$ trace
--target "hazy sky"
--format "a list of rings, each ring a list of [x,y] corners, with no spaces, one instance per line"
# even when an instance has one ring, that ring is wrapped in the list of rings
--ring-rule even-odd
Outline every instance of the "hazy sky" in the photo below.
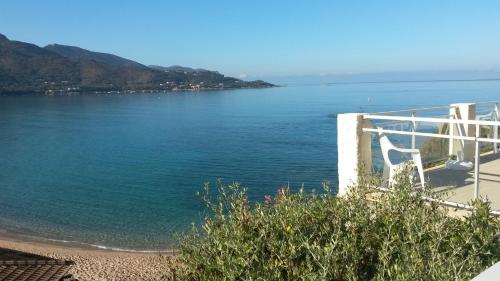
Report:
[[[164,1],[30,0],[2,0],[0,4],[0,32],[12,39],[43,45],[54,43],[75,45],[92,50],[112,53],[147,64],[171,65],[175,64],[212,69],[231,75],[289,75],[444,70],[500,70],[500,1],[459,1],[420,0],[416,1],[333,1],[291,1],[258,0],[244,1],[192,1],[188,0]]]

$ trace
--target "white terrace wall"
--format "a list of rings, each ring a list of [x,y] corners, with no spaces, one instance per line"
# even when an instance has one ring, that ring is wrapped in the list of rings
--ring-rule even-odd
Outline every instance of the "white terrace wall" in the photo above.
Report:
[[[357,183],[358,177],[358,168],[362,164],[367,171],[371,171],[372,165],[371,134],[362,131],[363,128],[372,128],[371,120],[363,120],[363,114],[359,113],[347,113],[345,114],[338,114],[337,119],[338,169],[339,177],[339,191],[338,193],[340,196],[346,193],[349,187]]]
[[[456,140],[450,140],[449,145],[449,155],[458,155],[463,154],[463,161],[469,161],[473,162],[475,153],[475,146],[474,142],[470,141]],[[472,103],[460,103],[456,104],[452,104],[450,107],[450,116],[452,116],[458,120],[475,120],[476,116],[476,105]],[[475,137],[475,125],[467,125],[455,124],[450,126],[450,135],[455,136],[461,136]]]

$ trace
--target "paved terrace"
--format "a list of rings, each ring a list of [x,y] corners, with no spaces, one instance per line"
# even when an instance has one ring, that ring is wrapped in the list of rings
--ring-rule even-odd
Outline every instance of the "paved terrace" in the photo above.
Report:
[[[41,281],[74,280],[71,275],[67,273],[71,265],[75,263],[68,261],[60,260],[38,255],[0,247],[0,280],[5,281],[32,281],[37,280]]]
[[[437,192],[446,192],[444,199],[449,201],[466,204],[473,198],[474,192],[474,171],[461,171],[438,168],[425,173],[425,176]],[[479,192],[481,198],[486,198],[491,201],[491,206],[492,210],[500,210],[500,153],[484,155],[479,159],[481,159],[479,179]]]

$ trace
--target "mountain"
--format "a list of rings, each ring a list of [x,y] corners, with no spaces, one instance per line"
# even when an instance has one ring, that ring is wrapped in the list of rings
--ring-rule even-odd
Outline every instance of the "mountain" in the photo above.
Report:
[[[87,60],[93,60],[97,62],[107,64],[119,66],[133,66],[145,68],[145,66],[134,61],[130,60],[111,54],[90,51],[74,46],[69,46],[56,44],[52,44],[44,47],[44,49],[54,52],[60,55],[70,59],[74,61]]]
[[[198,85],[202,85],[209,88],[219,88],[221,84],[226,85],[230,85],[230,88],[252,88],[273,87],[274,85],[261,80],[249,81],[245,81],[231,77],[224,76],[217,71],[213,71],[200,68],[193,68],[176,65],[165,67],[163,66],[153,65],[148,66],[153,69],[159,70],[171,76],[182,77],[189,80],[189,82]]]
[[[122,92],[151,91],[219,89],[250,88],[272,87],[274,85],[261,81],[244,81],[223,75],[213,71],[166,71],[148,67],[136,62],[115,55],[90,51],[78,47],[53,44],[42,48],[33,44],[11,40],[0,34],[0,93],[25,93],[30,92],[50,94],[64,94],[70,92]]]
[[[78,69],[77,64],[50,51],[42,49],[35,45],[27,43],[15,41],[10,41],[3,34],[0,38],[0,87],[3,91],[32,90],[37,86],[46,81],[70,81],[72,84],[78,82],[73,78],[78,76]]]
[[[197,72],[216,72],[199,68],[195,69],[194,68],[186,67],[178,65],[174,65],[166,67],[162,66],[155,65],[151,65],[148,67],[155,69],[163,71],[171,71],[186,72],[190,73]]]

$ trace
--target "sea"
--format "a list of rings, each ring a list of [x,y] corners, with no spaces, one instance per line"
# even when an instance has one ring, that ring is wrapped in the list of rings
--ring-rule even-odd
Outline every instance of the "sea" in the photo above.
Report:
[[[446,105],[459,102],[476,102],[500,100],[500,81],[456,81],[324,84],[318,85],[295,85],[276,88],[123,95],[87,94],[68,96],[41,96],[28,93],[17,96],[0,96],[0,233],[14,233],[56,241],[119,250],[154,250],[176,248],[176,235],[190,231],[192,224],[200,224],[208,213],[197,194],[207,182],[214,188],[218,179],[227,185],[237,181],[247,188],[250,201],[257,202],[284,186],[294,189],[302,187],[308,191],[322,189],[322,183],[327,182],[335,189],[337,185],[337,114],[349,112],[375,112]]]

